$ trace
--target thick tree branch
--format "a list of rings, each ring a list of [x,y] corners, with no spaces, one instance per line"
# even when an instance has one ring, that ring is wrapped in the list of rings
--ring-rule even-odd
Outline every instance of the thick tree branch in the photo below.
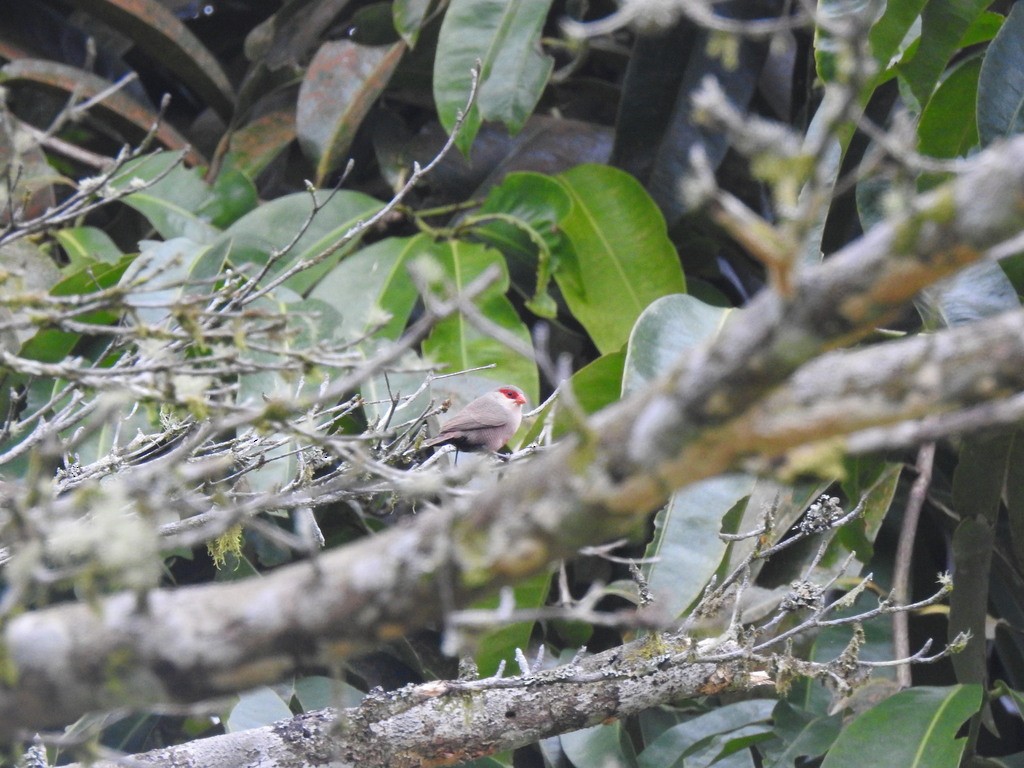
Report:
[[[90,710],[167,701],[198,701],[275,680],[308,660],[349,656],[442,617],[445,611],[535,572],[585,546],[621,536],[681,486],[761,458],[781,457],[801,445],[885,425],[1024,390],[1024,339],[1017,314],[929,337],[884,344],[846,357],[858,371],[889,365],[912,352],[920,360],[902,401],[885,393],[892,406],[851,420],[821,412],[809,394],[836,397],[833,363],[815,363],[824,373],[788,378],[800,365],[824,351],[860,338],[926,286],[979,257],[1024,226],[1024,139],[981,154],[952,186],[923,197],[908,215],[877,228],[822,266],[799,276],[790,301],[767,293],[737,314],[717,338],[682,361],[676,370],[642,394],[595,417],[590,431],[567,440],[534,461],[513,468],[489,489],[382,534],[260,578],[234,583],[116,595],[93,603],[59,606],[15,617],[4,627],[5,661],[11,673],[0,688],[0,731],[59,725]],[[1014,363],[991,369],[995,380],[964,375],[963,356],[979,356],[975,342],[1002,327],[999,351]],[[794,403],[785,420],[774,419],[771,409],[751,407],[777,387],[771,403]],[[815,423],[814,431],[790,428],[802,418]],[[851,398],[858,386],[854,375],[848,381]]]
[[[453,764],[529,744],[546,737],[634,714],[667,701],[710,695],[731,689],[773,684],[765,672],[750,672],[750,662],[742,658],[716,663],[671,663],[672,656],[688,651],[678,640],[648,638],[550,671],[524,677],[470,681],[434,681],[389,693],[372,693],[359,707],[339,711],[319,710],[262,728],[197,741],[132,757],[140,765],[203,766],[207,768],[240,768],[257,765],[267,768],[305,763],[315,756],[337,768],[380,766],[395,768]],[[115,768],[116,763],[99,762],[94,768]],[[734,643],[717,650],[736,650]]]

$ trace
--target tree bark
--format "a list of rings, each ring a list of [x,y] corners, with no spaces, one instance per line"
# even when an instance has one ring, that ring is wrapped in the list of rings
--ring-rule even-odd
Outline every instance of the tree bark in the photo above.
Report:
[[[749,661],[741,658],[719,663],[680,663],[675,657],[688,651],[682,640],[662,636],[645,638],[556,669],[524,677],[469,681],[439,681],[410,686],[392,693],[371,693],[360,707],[342,710],[318,710],[261,728],[204,739],[131,757],[139,765],[173,765],[179,768],[270,768],[312,764],[343,768],[413,768],[426,765],[449,765],[534,743],[540,739],[635,714],[662,703],[718,693],[730,689],[772,684],[765,672],[753,672]],[[116,768],[117,762],[93,762],[92,768]],[[716,648],[720,652],[737,649],[729,644]]]

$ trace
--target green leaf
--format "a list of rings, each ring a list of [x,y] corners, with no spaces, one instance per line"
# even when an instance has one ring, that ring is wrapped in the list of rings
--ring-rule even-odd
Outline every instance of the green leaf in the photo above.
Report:
[[[512,383],[522,388],[532,402],[536,402],[539,387],[536,367],[533,361],[513,351],[476,328],[460,313],[437,324],[422,345],[424,354],[449,373],[494,363],[496,368],[480,371],[479,375],[501,383]],[[531,344],[530,334],[505,295],[509,285],[505,263],[498,252],[478,244],[455,241],[432,243],[423,238],[421,253],[433,259],[456,290],[463,290],[490,266],[495,265],[502,271],[500,279],[475,300],[476,305],[484,317],[515,336],[527,346]]]
[[[289,245],[305,224],[312,210],[312,201],[308,193],[293,193],[262,205],[237,221],[220,235],[220,239],[232,241],[230,259],[235,265],[250,262],[261,265],[267,262],[272,253]],[[300,260],[311,259],[339,241],[357,224],[373,215],[382,206],[378,200],[360,193],[344,190],[335,193],[315,192],[317,201],[323,206],[290,249],[270,270],[271,277]],[[353,240],[318,264],[295,275],[285,282],[285,286],[303,295],[339,262],[342,256],[353,248],[357,241]]]
[[[55,296],[86,295],[116,285],[134,258],[127,257],[115,264],[95,263],[87,266],[65,277],[52,288],[51,293]],[[71,351],[80,338],[81,334],[52,329],[42,329],[26,342],[21,351],[22,357],[47,362],[58,362],[63,360]],[[117,322],[118,313],[110,310],[98,310],[76,316],[77,321],[99,325]]]
[[[960,40],[960,48],[965,48],[987,42],[994,39],[1004,24],[1005,18],[1002,14],[991,11],[987,11],[977,16]]]
[[[744,729],[754,724],[767,723],[776,704],[775,700],[754,699],[722,706],[673,726],[665,731],[647,746],[637,759],[637,768],[661,768],[678,764],[679,760],[714,745],[719,746],[714,750],[716,754],[720,749],[720,736]],[[708,761],[695,761],[694,765],[707,765]],[[763,732],[765,728],[758,726],[758,731]]]
[[[114,189],[129,188],[141,182],[148,182],[161,176],[160,180],[140,191],[126,197],[124,202],[144,215],[164,239],[182,237],[203,244],[211,243],[219,232],[208,219],[198,213],[214,194],[196,169],[187,169],[179,164],[180,154],[172,152],[161,152],[128,164],[110,183]]]
[[[746,504],[735,507],[735,514],[727,515],[722,527],[726,533],[748,532],[757,528],[763,524],[764,510],[771,509],[774,513],[774,530],[787,531],[804,513],[810,505],[832,484],[826,480],[815,484],[805,483],[794,485],[785,485],[767,477],[759,477]],[[794,546],[771,561],[777,572],[787,560],[791,569],[804,570],[814,553],[818,542],[812,542],[811,546],[803,549]],[[722,569],[727,572],[737,567],[760,543],[756,537],[748,537],[744,540],[733,542],[729,549]],[[755,580],[765,561],[755,560],[751,566],[751,578]],[[748,609],[746,615],[752,612]]]
[[[415,47],[422,25],[432,0],[395,0],[392,6],[394,27],[402,37],[410,48]]]
[[[658,608],[672,616],[680,616],[690,604],[700,596],[705,586],[718,569],[728,546],[719,535],[723,517],[754,490],[755,478],[745,474],[727,474],[698,482],[674,492],[667,506],[658,512],[654,521],[655,532],[644,554],[644,558],[658,558],[644,565],[644,571]]]
[[[116,264],[125,256],[106,232],[95,227],[86,226],[55,230],[54,235],[67,255],[72,268],[76,270],[97,262]]]
[[[624,730],[620,720],[613,723],[599,725],[563,734],[558,737],[565,755],[575,768],[588,768],[592,766],[631,766],[636,764],[636,758],[628,735]]]
[[[1001,29],[986,51],[978,85],[977,120],[982,145],[986,146],[997,138],[1010,136],[1024,131],[1024,6],[1014,3]]]
[[[143,241],[139,255],[125,272],[121,279],[122,286],[130,287],[124,298],[125,305],[134,308],[135,315],[146,325],[157,325],[170,316],[173,305],[181,295],[193,268],[207,249],[185,238],[175,238],[167,241]]]
[[[505,661],[505,676],[520,674],[515,657],[516,649],[520,649],[529,656],[529,643],[535,622],[526,621],[506,625],[487,632],[478,642],[474,656],[481,678],[491,677],[496,674],[501,662]],[[513,588],[515,607],[520,610],[540,609],[544,604],[550,588],[551,574],[546,571],[516,584]],[[497,609],[500,597],[496,596],[472,606],[479,609]]]
[[[345,708],[358,706],[363,699],[365,694],[352,686],[340,680],[328,677],[316,675],[299,677],[295,682],[293,688],[293,694],[298,701],[304,713],[329,707]]]
[[[950,596],[948,634],[950,641],[962,632],[970,632],[972,637],[966,648],[951,658],[959,683],[983,683],[987,678],[986,624],[993,552],[996,540],[996,526],[1003,492],[1010,469],[1009,463],[1015,440],[1013,435],[971,436],[964,439],[952,483],[953,508],[961,520],[954,533],[952,547],[955,588]]]
[[[467,156],[483,120],[502,122],[513,134],[519,131],[539,100],[553,67],[553,60],[540,52],[540,37],[552,0],[521,0],[511,3],[500,0],[452,0],[441,25],[433,73],[434,98],[442,125],[447,131],[451,131],[470,94],[472,69],[478,59],[482,66],[478,98],[470,110],[457,141],[460,149]]]
[[[873,26],[869,34],[869,41],[872,53],[879,68],[879,74],[874,85],[880,81],[897,61],[904,43],[914,23],[918,18],[927,0],[902,0],[898,2],[886,2],[884,12]]]
[[[640,184],[626,172],[602,165],[582,165],[556,177],[573,201],[572,211],[561,223],[575,254],[576,266],[573,270],[560,266],[555,277],[570,309],[603,354],[622,348],[644,309],[658,297],[685,291],[685,281],[678,257],[668,237],[662,215]],[[563,252],[560,258],[572,258]]]
[[[256,208],[259,203],[259,196],[256,187],[248,176],[236,168],[227,167],[222,170],[213,183],[210,196],[196,209],[196,213],[213,224],[217,228],[227,227],[243,215]]]
[[[270,402],[290,404],[296,396],[314,394],[321,381],[321,376],[305,375],[300,381],[294,372],[278,370],[275,366],[284,351],[308,348],[311,344],[331,339],[332,330],[338,323],[338,314],[331,304],[313,299],[301,300],[286,288],[280,288],[272,293],[261,297],[249,308],[253,311],[280,314],[291,311],[317,317],[318,323],[306,334],[284,339],[280,342],[281,354],[255,349],[246,349],[246,357],[254,363],[254,370],[238,377],[236,403],[251,408],[259,408]],[[271,447],[260,454],[258,464],[246,476],[247,482],[254,492],[274,492],[295,479],[298,468],[299,441],[290,435],[275,433],[268,443]],[[290,552],[284,552],[278,543],[262,537],[256,539],[258,556],[263,565],[290,560]],[[239,431],[250,429],[246,424]]]
[[[681,614],[701,593],[706,583],[718,570],[728,545],[719,537],[722,517],[752,492],[755,480],[751,475],[731,474],[698,482],[675,492],[667,505],[654,518],[655,531],[643,557],[654,560],[644,565],[643,570],[660,609],[673,616]],[[642,313],[630,335],[622,385],[624,395],[640,390],[676,363],[684,352],[715,335],[722,326],[730,310],[710,306],[688,295],[670,295],[656,300]]]
[[[981,702],[981,687],[977,685],[947,687],[918,687],[900,692],[860,715],[844,728],[822,764],[822,768],[845,768],[852,765],[873,766],[889,765],[904,768],[957,768],[967,740],[956,736],[961,724],[976,712]],[[879,738],[883,733],[891,737]]]
[[[225,730],[230,733],[266,726],[280,720],[291,718],[292,713],[287,703],[273,689],[264,686],[242,694],[225,722]]]
[[[982,61],[980,57],[975,57],[957,65],[940,84],[922,113],[918,127],[920,153],[940,158],[951,158],[965,155],[978,144],[978,124],[974,106],[978,99],[979,76],[982,70]]]
[[[548,291],[552,271],[558,267],[552,262],[564,237],[557,225],[571,211],[572,203],[561,184],[549,176],[537,173],[511,173],[498,185],[491,189],[486,200],[477,213],[465,220],[464,225],[471,227],[474,234],[502,252],[507,260],[514,284],[527,284],[526,271],[535,272],[533,296],[528,300],[528,308],[539,316],[553,318],[558,310]]]
[[[921,14],[922,21],[920,42],[912,58],[908,61],[900,64],[899,71],[923,109],[927,106],[935,88],[948,64],[960,47],[960,41],[971,26],[992,1],[990,0],[929,0]]]
[[[787,701],[779,701],[773,711],[772,718],[775,732],[783,746],[781,750],[773,752],[770,757],[766,756],[763,768],[789,768],[794,765],[800,765],[798,758],[817,758],[826,752],[840,733],[842,722],[841,715],[820,716],[798,709]]]
[[[370,109],[386,86],[406,49],[404,41],[386,47],[358,45],[348,39],[323,43],[308,66],[300,87],[296,117],[297,134],[302,149],[316,164],[316,184],[322,186],[331,173],[345,165],[353,139]]]
[[[670,369],[685,352],[717,334],[723,325],[731,310],[712,306],[690,296],[678,294],[655,299],[641,314],[630,334],[622,388],[623,394],[627,395],[639,390]]]
[[[615,402],[620,398],[625,358],[625,351],[620,351],[601,356],[574,373],[568,381],[576,401],[584,414],[592,414]],[[556,409],[551,434],[555,440],[566,434],[571,434],[578,425],[569,411],[556,400],[537,416],[535,421],[524,437],[523,443],[528,444],[538,439],[552,408]]]
[[[61,281],[61,272],[49,254],[28,238],[21,238],[0,246],[0,326],[12,323],[0,331],[1,346],[8,352],[14,352],[36,332],[32,327],[18,327],[13,321],[35,313],[25,311],[22,307],[27,297],[43,296]],[[39,326],[47,324],[36,320]]]
[[[379,327],[374,336],[393,340],[399,337],[419,297],[407,272],[409,257],[422,251],[430,240],[424,234],[410,238],[390,238],[379,241],[346,257],[320,280],[310,293],[310,298],[323,300],[335,306],[342,319],[334,330],[334,339],[338,341],[352,341]]]
[[[846,460],[845,465],[849,468],[843,481],[842,486],[847,498],[855,502],[860,499],[865,505],[860,518],[845,525],[837,532],[836,540],[845,550],[855,552],[859,561],[868,564],[874,553],[874,543],[884,520],[893,503],[903,467],[902,463],[881,461],[876,459],[862,458]],[[862,469],[865,463],[873,464],[869,477],[862,477],[858,470]]]

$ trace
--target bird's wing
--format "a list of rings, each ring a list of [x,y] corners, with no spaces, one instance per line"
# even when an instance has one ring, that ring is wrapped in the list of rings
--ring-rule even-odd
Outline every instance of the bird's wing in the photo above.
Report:
[[[459,413],[443,425],[439,434],[463,431],[474,431],[502,426],[506,423],[507,414],[497,410],[493,412],[478,412],[474,414]]]

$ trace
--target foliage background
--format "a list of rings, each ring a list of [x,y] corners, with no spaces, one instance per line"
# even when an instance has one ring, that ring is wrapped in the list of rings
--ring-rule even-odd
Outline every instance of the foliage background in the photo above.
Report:
[[[362,440],[377,466],[403,470],[418,462],[415,439],[444,397],[461,404],[494,384],[511,380],[539,404],[567,372],[576,409],[548,404],[513,447],[571,434],[581,418],[642,389],[684,351],[709,338],[760,289],[783,291],[794,272],[820,261],[958,170],[957,160],[1019,131],[1024,84],[1024,14],[1013,4],[943,0],[723,3],[714,7],[533,0],[208,2],[9,0],[0,39],[6,224],[0,242],[5,271],[2,476],[11,485],[58,481],[53,495],[79,493],[74,519],[89,519],[92,536],[59,516],[13,505],[2,516],[4,615],[112,590],[249,578],[310,554],[302,519],[311,514],[329,549],[392,526],[418,504],[344,474]],[[931,464],[910,452],[816,459],[782,482],[763,473],[732,474],[686,487],[616,554],[650,558],[642,568],[659,607],[672,617],[684,616],[712,577],[727,574],[749,551],[717,535],[752,530],[765,504],[775,503],[781,532],[824,490],[866,513],[836,536],[814,573],[849,588],[857,573],[839,568],[848,552],[879,595],[892,590],[900,525],[916,475],[931,475],[914,542],[910,600],[932,593],[938,571],[959,572],[951,605],[910,619],[911,649],[970,630],[977,642],[952,660],[914,669],[913,686],[900,694],[884,669],[851,698],[838,700],[816,682],[799,681],[785,697],[708,697],[520,749],[516,765],[912,765],[913,755],[934,749],[929,765],[956,765],[962,751],[1024,766],[1019,707],[1024,683],[1020,447],[1015,432],[938,443]],[[453,659],[438,654],[439,632],[424,630],[351,664],[243,694],[212,714],[134,714],[108,726],[87,721],[73,727],[127,753],[261,725],[325,705],[353,705],[368,688],[457,676]],[[127,467],[144,466],[202,419],[213,419],[230,451],[231,471],[205,478],[215,490],[199,499],[155,485],[149,508],[130,485],[130,503],[103,528],[80,495]],[[927,292],[886,331],[909,334],[968,322],[1020,305],[1021,259],[1012,253]],[[490,268],[497,277],[467,308],[439,320],[380,376],[362,376],[311,424],[349,447],[325,444],[276,411],[359,368],[431,311],[420,295],[465,289]],[[636,630],[559,620],[524,622],[469,640],[483,676],[524,648],[546,647],[552,657],[615,646]],[[569,564],[563,581],[577,598],[599,583],[602,611],[633,605],[637,590],[623,562],[587,556]],[[172,526],[211,499],[246,512],[189,538],[127,538],[127,516]],[[776,608],[814,553],[800,550],[776,558],[755,574],[750,610]],[[370,229],[359,225],[383,209],[415,167],[434,159],[465,106],[478,59],[480,85],[452,153]],[[158,119],[164,92],[171,94],[153,138],[158,152],[129,160],[109,179],[94,181],[124,144],[137,144]],[[345,477],[344,491],[309,508],[285,494],[316,477]],[[538,607],[559,595],[547,573],[515,588],[517,607]],[[698,200],[694,171],[708,173],[749,215]],[[890,617],[868,625],[864,658],[894,657]],[[632,22],[585,38],[568,34],[564,19],[601,20],[636,10]],[[803,656],[829,658],[848,636],[826,631],[800,639]],[[206,544],[239,520],[247,525],[218,568]],[[110,552],[111,529],[135,557]],[[140,375],[121,380],[103,374],[120,366]],[[274,434],[246,454],[245,439]],[[199,453],[210,460],[227,455],[206,444]],[[479,762],[511,765],[508,753]],[[78,193],[84,203],[55,215]],[[953,738],[970,719],[969,739]],[[468,374],[429,380],[430,372]]]

